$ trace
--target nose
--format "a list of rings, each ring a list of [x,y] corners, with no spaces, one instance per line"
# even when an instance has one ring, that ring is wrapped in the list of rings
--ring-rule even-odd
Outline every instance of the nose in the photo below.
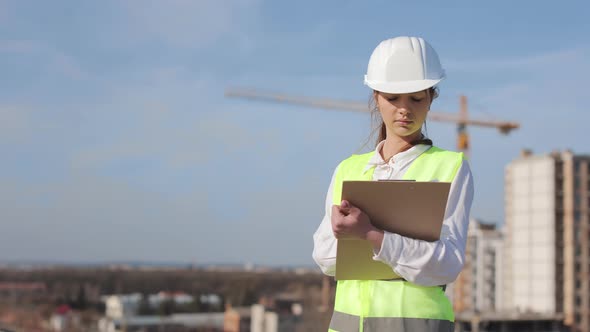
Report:
[[[399,103],[401,104],[397,105],[397,110],[400,115],[404,115],[405,116],[411,113],[412,113],[411,106],[406,104],[407,103]]]
[[[404,115],[412,112],[412,106],[408,98],[400,98],[396,104],[395,105],[399,113]]]

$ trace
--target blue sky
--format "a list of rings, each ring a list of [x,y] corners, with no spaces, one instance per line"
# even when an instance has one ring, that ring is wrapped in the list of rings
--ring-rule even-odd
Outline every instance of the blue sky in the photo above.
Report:
[[[471,163],[477,186],[472,217],[503,223],[503,168],[526,147],[539,154],[568,148],[577,153],[588,154],[587,78],[590,74],[589,4],[581,1],[564,3],[528,1],[508,1],[428,4],[357,1],[294,2],[253,0],[219,1],[0,1],[0,217],[2,221],[0,261],[38,260],[81,261],[132,260],[311,265],[312,235],[323,215],[324,197],[334,168],[340,160],[361,149],[370,131],[368,115],[224,98],[225,88],[243,86],[300,95],[359,101],[367,101],[370,91],[361,83],[369,56],[380,40],[399,35],[421,35],[436,48],[449,78],[440,85],[441,96],[434,104],[433,111],[457,112],[459,94],[468,96],[471,116],[519,121],[523,128],[506,137],[486,128],[471,128]],[[456,146],[454,125],[428,122],[428,133],[437,145],[451,150]]]

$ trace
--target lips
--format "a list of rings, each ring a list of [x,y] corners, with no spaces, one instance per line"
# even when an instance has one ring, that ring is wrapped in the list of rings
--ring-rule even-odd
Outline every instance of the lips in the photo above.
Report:
[[[397,120],[393,122],[398,123],[404,125],[408,125],[414,122],[410,120]]]

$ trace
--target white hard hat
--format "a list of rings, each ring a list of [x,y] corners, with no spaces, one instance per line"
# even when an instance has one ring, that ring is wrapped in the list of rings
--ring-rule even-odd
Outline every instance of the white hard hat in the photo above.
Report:
[[[381,92],[392,93],[410,93],[424,90],[434,86],[446,77],[441,65],[437,53],[424,39],[417,37],[397,37],[382,41],[375,49],[370,58],[364,83],[373,89]]]

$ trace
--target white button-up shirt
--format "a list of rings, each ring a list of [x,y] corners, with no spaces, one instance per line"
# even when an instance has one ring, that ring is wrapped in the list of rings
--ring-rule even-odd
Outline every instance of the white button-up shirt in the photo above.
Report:
[[[394,233],[384,232],[384,236],[380,251],[372,258],[391,266],[396,273],[408,281],[425,286],[443,285],[453,282],[463,267],[470,210],[474,192],[472,175],[468,163],[464,160],[451,184],[440,238],[438,241],[430,242],[409,238]],[[331,220],[332,198],[336,169],[333,174],[330,186],[328,190],[325,205],[325,215],[319,227],[313,236],[314,242],[313,258],[325,274],[333,276],[335,272],[336,254],[336,239],[332,231]],[[378,143],[375,153],[368,163],[365,171],[375,166],[373,180],[392,179],[403,179],[404,174],[415,159],[431,146],[425,145],[417,145],[406,151],[396,154],[387,162],[383,160],[380,153],[385,141]]]

